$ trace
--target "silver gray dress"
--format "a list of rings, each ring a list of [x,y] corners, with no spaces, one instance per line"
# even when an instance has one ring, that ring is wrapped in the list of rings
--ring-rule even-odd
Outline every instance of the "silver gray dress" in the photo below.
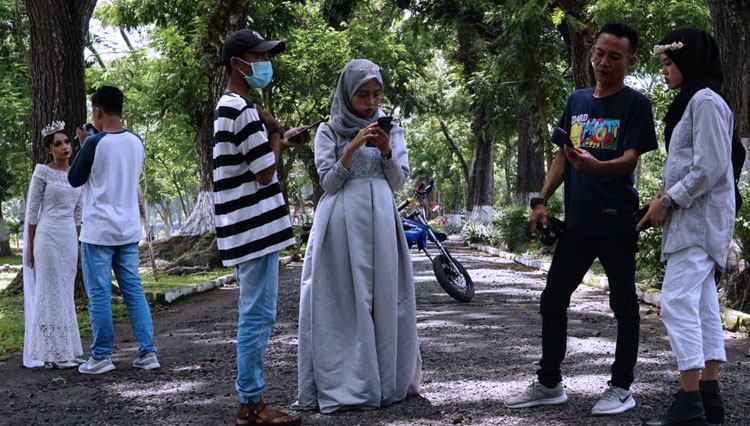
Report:
[[[299,394],[296,407],[328,413],[348,409],[373,409],[389,405],[419,391],[421,376],[421,359],[417,334],[415,295],[411,258],[391,191],[403,186],[409,171],[403,130],[395,126],[391,132],[392,159],[384,160],[377,149],[363,146],[355,153],[349,171],[338,161],[348,141],[323,124],[315,138],[315,161],[325,193],[318,204],[304,262],[301,284],[298,355]]]

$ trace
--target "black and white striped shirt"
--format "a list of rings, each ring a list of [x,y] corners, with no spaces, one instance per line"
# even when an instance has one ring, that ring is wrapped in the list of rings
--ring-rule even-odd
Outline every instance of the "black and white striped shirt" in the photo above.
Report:
[[[220,98],[215,111],[214,120],[213,177],[216,237],[221,258],[224,266],[232,266],[282,249],[295,243],[287,208],[276,176],[265,186],[255,180],[255,174],[273,165],[276,160],[267,138],[265,128],[253,104],[239,95],[228,92]]]

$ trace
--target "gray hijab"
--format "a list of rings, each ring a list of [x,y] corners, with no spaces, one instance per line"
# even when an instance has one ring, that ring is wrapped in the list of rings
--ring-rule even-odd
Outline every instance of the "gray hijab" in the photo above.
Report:
[[[351,100],[355,92],[366,82],[374,78],[378,81],[382,89],[383,84],[378,65],[367,59],[357,59],[348,63],[341,72],[330,111],[331,119],[327,124],[335,133],[347,138],[353,138],[363,128],[376,121],[378,117],[382,115],[382,110],[378,107],[371,117],[363,118],[355,113],[351,104]]]

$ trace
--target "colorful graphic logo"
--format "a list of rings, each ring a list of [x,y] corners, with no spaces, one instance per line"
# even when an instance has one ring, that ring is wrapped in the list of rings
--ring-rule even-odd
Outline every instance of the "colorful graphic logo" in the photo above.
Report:
[[[570,137],[574,145],[584,148],[612,150],[617,150],[620,131],[620,119],[593,118],[589,119],[587,114],[583,114],[572,118]]]

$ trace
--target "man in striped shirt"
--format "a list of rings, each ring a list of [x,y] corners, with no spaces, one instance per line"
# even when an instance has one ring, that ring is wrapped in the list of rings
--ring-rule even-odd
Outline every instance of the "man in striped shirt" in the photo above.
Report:
[[[213,176],[216,235],[221,258],[224,266],[235,266],[240,289],[237,346],[238,376],[235,383],[240,399],[236,424],[253,424],[260,421],[274,424],[295,425],[301,422],[300,417],[282,413],[266,407],[261,394],[266,388],[263,376],[263,369],[266,346],[276,314],[279,251],[295,243],[287,210],[276,175],[276,168],[283,149],[299,145],[287,139],[301,128],[285,132],[276,119],[256,107],[247,97],[252,90],[265,87],[273,76],[269,56],[285,50],[284,41],[266,41],[256,32],[244,29],[230,34],[224,43],[222,57],[230,75],[226,90],[216,106],[214,121]],[[300,144],[309,139],[309,131],[300,137]]]

